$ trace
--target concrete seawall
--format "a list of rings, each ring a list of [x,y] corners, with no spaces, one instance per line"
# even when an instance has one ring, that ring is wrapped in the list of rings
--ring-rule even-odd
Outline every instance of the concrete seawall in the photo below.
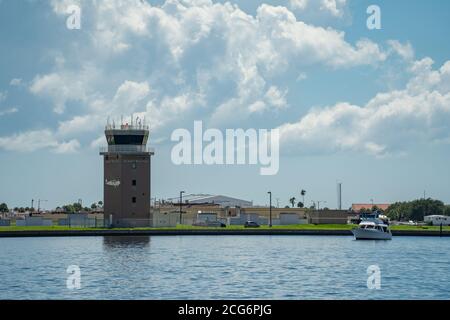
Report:
[[[203,236],[234,235],[307,235],[330,236],[352,236],[351,230],[291,230],[287,229],[279,230],[274,229],[270,230],[247,229],[243,230],[118,230],[108,229],[106,230],[75,230],[53,231],[0,231],[0,237],[56,237],[79,236],[174,236],[183,235],[194,236],[199,235]],[[442,234],[438,231],[392,231],[393,236],[415,236],[450,237],[450,231],[443,231]]]

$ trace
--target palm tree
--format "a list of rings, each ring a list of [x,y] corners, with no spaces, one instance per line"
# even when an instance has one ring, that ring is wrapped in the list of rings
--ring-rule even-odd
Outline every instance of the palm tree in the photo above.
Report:
[[[305,196],[306,192],[303,188],[301,191],[302,200],[304,200],[301,202],[305,203]]]
[[[293,198],[289,198],[291,199],[289,200],[292,206],[293,209],[295,204],[296,198],[295,197],[291,197]]]

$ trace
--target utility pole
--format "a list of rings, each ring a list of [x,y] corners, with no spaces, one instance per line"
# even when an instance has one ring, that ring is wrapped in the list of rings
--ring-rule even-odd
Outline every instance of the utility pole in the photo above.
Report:
[[[342,184],[343,183],[339,182],[337,184],[337,198],[338,196],[337,201],[338,199],[337,204],[338,210],[342,210]]]
[[[320,208],[320,204],[321,202],[326,203],[328,202],[326,201],[317,201],[317,209],[319,212]]]
[[[38,208],[37,212],[39,215],[40,211],[40,204],[41,202],[45,202],[49,200],[38,199]]]
[[[272,192],[270,191],[268,192],[269,196],[269,227],[272,227]]]
[[[182,194],[186,192],[184,191],[180,191],[180,200],[179,198],[180,205],[179,203],[180,207],[179,209],[180,219],[180,226],[182,223]]]

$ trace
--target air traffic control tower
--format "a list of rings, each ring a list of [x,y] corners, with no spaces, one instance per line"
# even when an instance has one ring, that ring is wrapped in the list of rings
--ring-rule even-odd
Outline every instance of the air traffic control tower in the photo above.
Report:
[[[149,135],[149,130],[147,126],[138,119],[133,120],[133,115],[131,118],[131,124],[126,123],[116,127],[116,123],[110,124],[108,120],[105,130],[105,134],[108,146],[100,149],[100,153],[104,158],[104,212],[105,226],[114,227],[142,227],[151,225],[150,214],[151,184],[150,185],[151,165],[151,157],[154,153],[151,149],[146,146]]]

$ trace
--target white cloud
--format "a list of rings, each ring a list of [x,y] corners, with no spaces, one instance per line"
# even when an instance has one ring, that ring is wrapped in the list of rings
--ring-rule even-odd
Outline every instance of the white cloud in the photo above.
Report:
[[[80,145],[77,140],[72,140],[68,142],[58,142],[53,132],[47,129],[28,131],[4,137],[0,137],[0,148],[8,151],[31,152],[45,148],[50,148],[53,152],[60,153],[74,152]]]
[[[80,143],[75,139],[73,139],[67,142],[63,142],[59,144],[55,147],[53,151],[56,153],[60,154],[75,153],[77,152],[80,147]]]
[[[289,0],[289,7],[294,11],[299,11],[303,13],[303,14],[307,12],[310,16],[313,12],[315,16],[319,16],[319,12],[320,13],[325,16],[336,18],[342,18],[346,9],[348,2],[345,0],[315,0],[311,1],[307,0]]]
[[[0,102],[2,102],[6,100],[7,96],[7,92],[5,90],[4,92],[0,91]]]
[[[346,0],[322,0],[320,8],[329,12],[334,16],[340,17],[343,13],[341,8],[346,5]]]
[[[67,10],[71,5],[76,5],[81,6],[81,1],[79,0],[51,0],[51,4],[53,11],[57,14],[64,15],[68,15]]]
[[[137,82],[126,80],[118,88],[113,100],[115,110],[121,110],[124,112],[130,113],[136,111],[140,111],[145,110],[144,107],[146,105],[141,105],[140,103],[143,99],[147,97],[150,92],[150,88],[148,83],[146,82],[139,83]]]
[[[13,78],[12,80],[11,78],[10,85],[13,86],[20,86],[22,83],[22,79],[18,78]]]
[[[281,108],[286,107],[287,103],[285,96],[286,96],[287,92],[287,90],[283,92],[282,92],[275,86],[271,86],[267,91],[265,95],[265,99],[268,103],[276,108]]]
[[[54,112],[60,114],[64,112],[67,101],[74,100],[84,100],[85,96],[85,89],[84,85],[76,75],[73,76],[55,73],[45,75],[41,76],[39,75],[34,78],[30,87],[30,91],[34,94],[41,96],[49,97],[54,103]]]
[[[105,137],[102,133],[102,135],[92,141],[91,142],[90,147],[94,149],[102,146],[106,146],[107,144],[107,142]]]
[[[3,110],[0,110],[0,117],[6,115],[12,114],[18,112],[18,108],[14,107],[11,108]]]
[[[208,0],[189,1],[169,0],[160,6],[153,6],[148,1],[126,0],[122,1],[78,1],[83,9],[84,20],[80,43],[74,43],[58,56],[53,70],[36,76],[30,86],[30,92],[51,102],[56,113],[63,115],[68,106],[74,106],[70,113],[72,117],[59,122],[56,134],[69,140],[84,132],[91,131],[97,134],[108,116],[119,118],[122,114],[128,116],[132,113],[141,117],[145,115],[154,135],[199,115],[213,124],[224,125],[234,122],[238,113],[240,121],[248,121],[251,117],[276,112],[288,106],[287,96],[288,88],[276,82],[279,75],[291,70],[300,75],[304,74],[305,66],[313,65],[330,69],[347,68],[363,65],[376,65],[387,58],[386,53],[374,42],[364,39],[351,43],[345,40],[345,33],[331,28],[324,28],[306,23],[296,18],[294,14],[286,8],[262,4],[254,15],[247,14],[236,5],[229,3],[214,3]],[[346,1],[335,1],[335,7],[332,3],[320,1],[328,14],[335,9],[342,13]],[[54,13],[65,16],[68,2],[51,1]],[[305,7],[312,5],[313,1],[303,2]]]
[[[408,61],[411,61],[414,57],[414,50],[411,44],[408,42],[405,44],[403,44],[397,40],[388,40],[388,44],[390,45],[394,52],[396,52],[399,56]]]
[[[446,62],[437,72],[431,68],[432,60],[428,58],[413,63],[411,69],[413,76],[404,90],[378,94],[364,106],[359,106],[346,103],[339,103],[330,107],[312,109],[297,122],[280,125],[281,142],[288,152],[308,153],[312,152],[329,153],[340,151],[360,151],[379,156],[401,153],[413,144],[448,141],[450,137],[450,61]]]
[[[76,116],[69,120],[63,121],[60,122],[58,128],[58,134],[63,136],[67,136],[77,134],[83,132],[97,131],[102,125],[104,123],[104,119],[100,119],[98,115],[92,114],[84,116]]]
[[[292,9],[297,9],[302,10],[306,9],[307,6],[309,1],[307,0],[290,0],[290,5]]]

